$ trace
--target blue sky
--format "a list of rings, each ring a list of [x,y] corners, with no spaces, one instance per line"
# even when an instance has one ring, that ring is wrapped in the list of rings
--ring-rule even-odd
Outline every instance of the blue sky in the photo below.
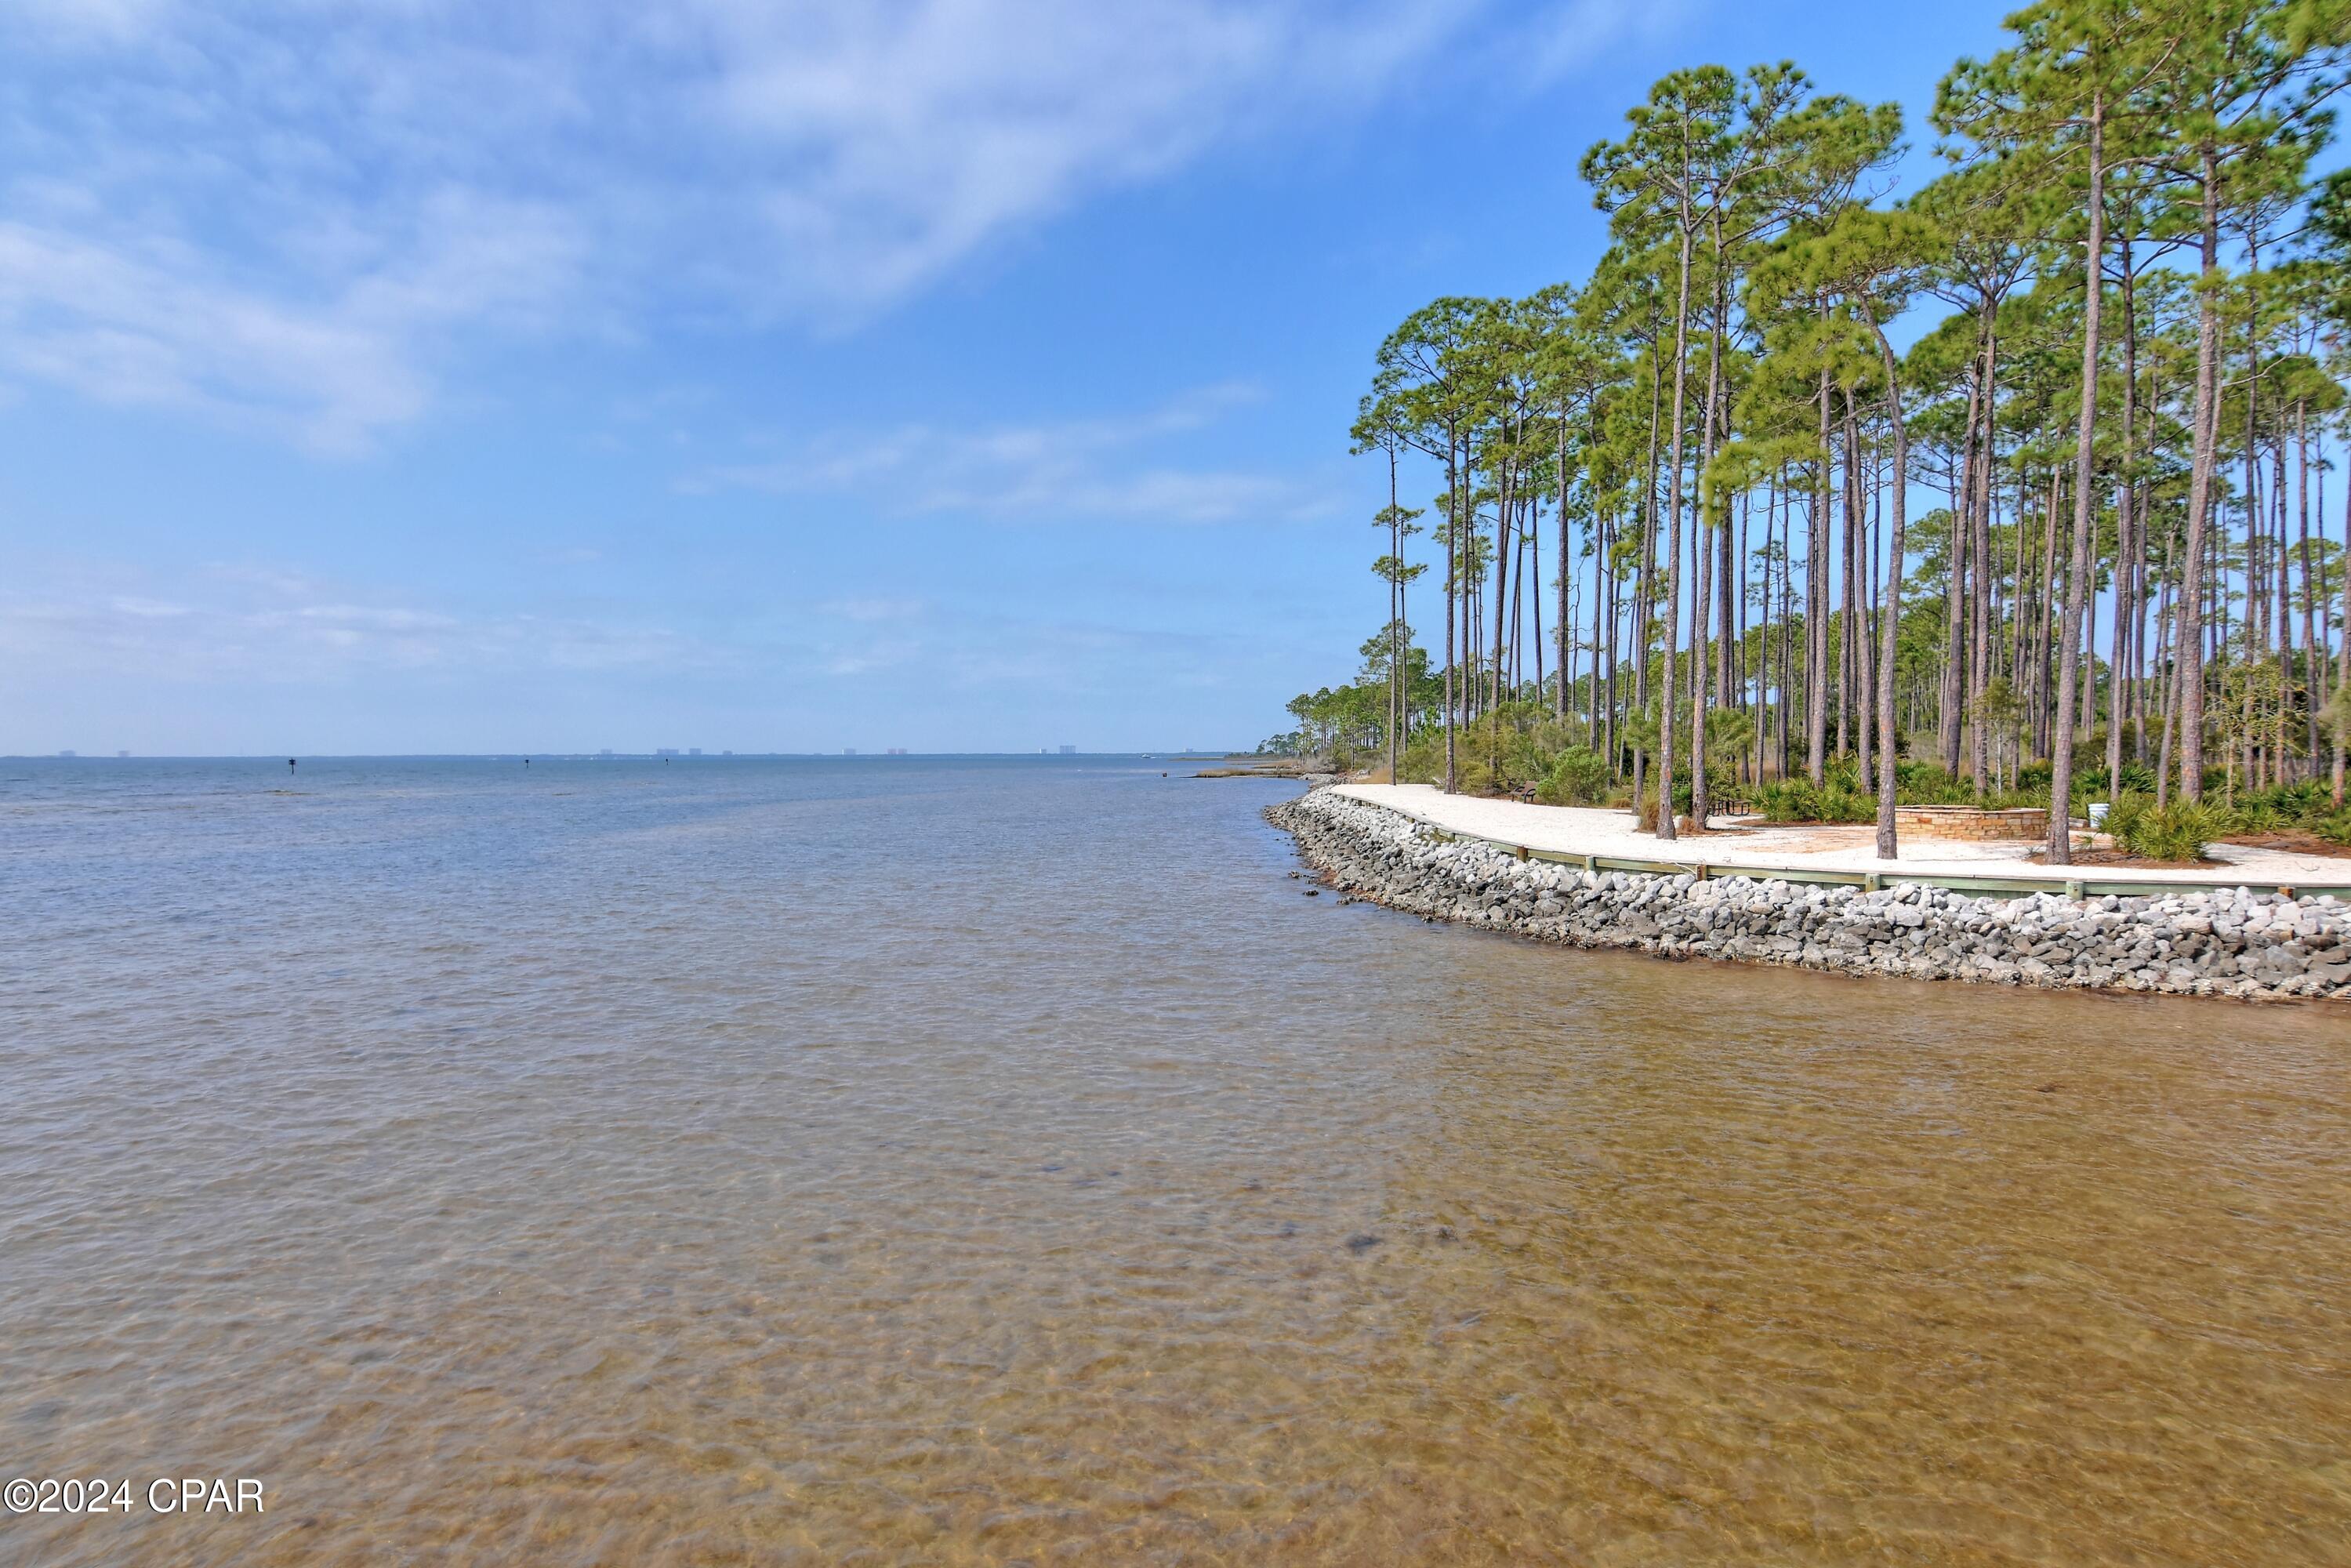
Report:
[[[0,16],[0,753],[313,753],[649,748],[1005,750],[1244,745],[1284,727],[1284,700],[1347,674],[1385,598],[1367,570],[1385,474],[1346,455],[1346,430],[1376,341],[1406,312],[1441,293],[1521,293],[1587,268],[1605,235],[1574,166],[1658,74],[1683,64],[1794,57],[1824,87],[1920,110],[1956,56],[1997,47],[2002,6],[1646,0],[1347,5],[1311,0],[808,0],[808,4],[250,0],[16,0]]]

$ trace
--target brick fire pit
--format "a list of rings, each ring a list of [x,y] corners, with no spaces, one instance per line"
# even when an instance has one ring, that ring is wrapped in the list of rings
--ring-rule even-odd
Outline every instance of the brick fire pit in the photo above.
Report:
[[[1896,814],[1897,831],[1932,839],[1975,841],[2039,841],[2046,838],[2049,825],[2046,808],[1989,810],[1962,805],[1947,806],[1896,806]]]

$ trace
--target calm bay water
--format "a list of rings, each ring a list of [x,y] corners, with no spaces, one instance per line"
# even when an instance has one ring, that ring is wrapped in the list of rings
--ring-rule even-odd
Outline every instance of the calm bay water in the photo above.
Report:
[[[2351,1030],[2339,1011],[2015,993],[1575,954],[1300,896],[1288,843],[1256,814],[1290,788],[1132,761],[509,762],[0,763],[0,1470],[10,1476],[262,1478],[261,1518],[0,1518],[0,1562],[75,1563],[2321,1563],[2351,1556]]]

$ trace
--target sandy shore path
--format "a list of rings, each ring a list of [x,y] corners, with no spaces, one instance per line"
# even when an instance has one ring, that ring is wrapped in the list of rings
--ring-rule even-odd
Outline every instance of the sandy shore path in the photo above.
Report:
[[[1905,836],[1894,867],[1876,857],[1873,829],[1867,825],[1729,828],[1718,818],[1708,832],[1667,842],[1636,829],[1628,813],[1618,810],[1547,806],[1444,793],[1434,786],[1345,784],[1332,787],[1345,796],[1395,810],[1448,831],[1541,851],[1703,864],[1713,868],[1855,873],[1896,870],[1925,875],[2040,879],[2061,886],[2070,874],[2108,883],[2214,885],[2236,877],[2254,884],[2351,886],[2351,860],[2220,844],[2208,852],[2224,866],[2179,869],[2099,865],[2069,870],[2036,864],[2027,858],[2040,845],[2026,841],[1979,842]]]

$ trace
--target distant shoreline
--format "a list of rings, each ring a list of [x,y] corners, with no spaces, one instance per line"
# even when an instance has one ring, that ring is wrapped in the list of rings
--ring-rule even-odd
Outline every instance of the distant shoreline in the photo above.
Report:
[[[283,767],[290,755],[304,764],[420,762],[615,762],[830,761],[841,762],[952,760],[1150,761],[1192,764],[1254,761],[1255,754],[1215,751],[912,751],[904,749],[768,752],[690,750],[599,751],[554,750],[510,750],[472,753],[434,752],[361,753],[278,751],[268,753],[180,753],[47,751],[29,753],[0,753],[0,762],[99,763],[134,762],[210,763],[251,763]]]

